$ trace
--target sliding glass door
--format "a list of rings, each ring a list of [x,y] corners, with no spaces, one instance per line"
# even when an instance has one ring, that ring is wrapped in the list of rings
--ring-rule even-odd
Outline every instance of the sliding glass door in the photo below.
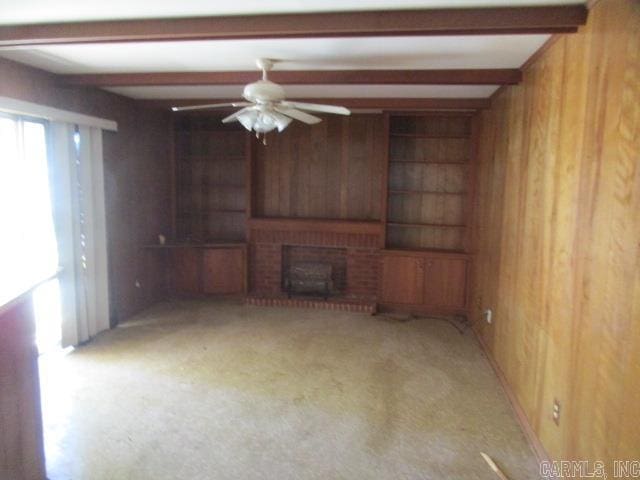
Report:
[[[0,114],[0,306],[45,279],[55,275],[58,265],[58,255],[52,216],[51,199],[49,185],[47,154],[47,122],[36,119]],[[58,342],[60,337],[59,305],[56,280],[35,293],[36,313],[41,321],[38,327],[39,344]]]

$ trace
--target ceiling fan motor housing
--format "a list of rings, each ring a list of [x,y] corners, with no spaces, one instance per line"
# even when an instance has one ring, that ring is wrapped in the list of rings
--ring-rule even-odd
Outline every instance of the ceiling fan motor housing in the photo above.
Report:
[[[259,80],[259,81],[246,85],[243,91],[243,97],[248,101],[260,104],[269,103],[275,103],[284,100],[285,96],[284,89],[279,85],[268,80]]]

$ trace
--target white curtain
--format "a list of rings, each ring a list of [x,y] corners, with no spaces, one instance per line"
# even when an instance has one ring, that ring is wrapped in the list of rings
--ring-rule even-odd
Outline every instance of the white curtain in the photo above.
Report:
[[[54,222],[58,247],[59,261],[62,271],[59,276],[62,310],[62,346],[76,345],[88,340],[100,332],[109,328],[109,302],[102,145],[102,129],[93,127],[81,126],[63,122],[50,122],[50,143],[51,151],[49,168]]]

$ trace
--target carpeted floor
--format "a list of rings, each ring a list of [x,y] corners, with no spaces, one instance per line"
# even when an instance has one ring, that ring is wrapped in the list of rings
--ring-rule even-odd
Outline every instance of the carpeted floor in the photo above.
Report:
[[[56,480],[327,479],[488,479],[496,478],[480,456],[480,450],[489,453],[513,480],[537,478],[537,465],[494,374],[469,331],[463,335],[445,321],[422,319],[399,321],[386,317],[328,311],[250,307],[229,302],[188,301],[160,304],[66,356],[47,356],[41,361],[46,447],[50,480]]]

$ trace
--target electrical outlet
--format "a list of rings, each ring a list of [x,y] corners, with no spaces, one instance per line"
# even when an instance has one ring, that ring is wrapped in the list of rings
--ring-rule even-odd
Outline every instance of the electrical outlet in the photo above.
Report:
[[[139,289],[140,287],[141,289],[141,284],[139,280],[136,279],[135,282],[135,287]]]
[[[485,319],[488,324],[492,324],[493,321],[492,316],[492,310],[490,309],[488,309],[484,311],[484,313]]]
[[[552,410],[552,416],[553,420],[556,425],[559,425],[560,417],[560,403],[558,399],[554,398]]]

